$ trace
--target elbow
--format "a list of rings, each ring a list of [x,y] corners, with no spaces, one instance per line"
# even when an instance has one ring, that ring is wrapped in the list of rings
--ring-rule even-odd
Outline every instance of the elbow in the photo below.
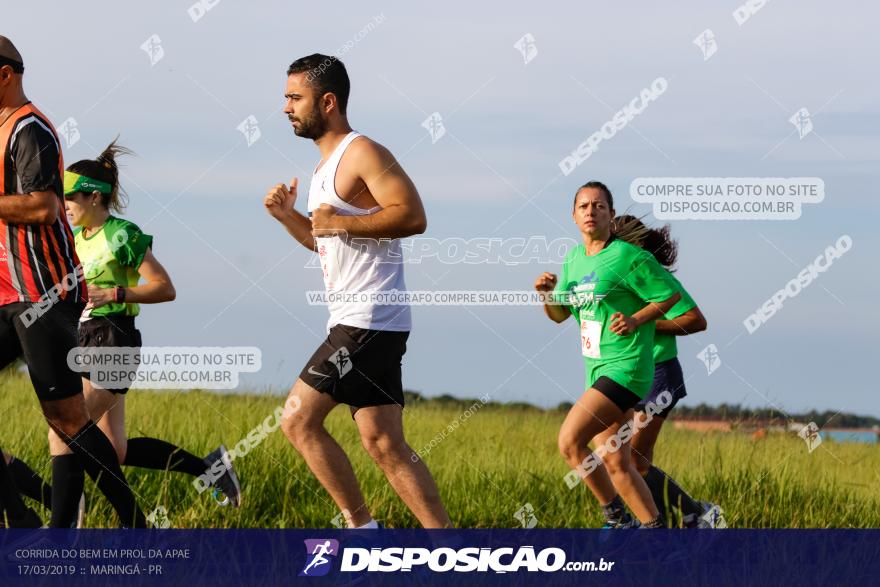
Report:
[[[427,222],[426,217],[422,216],[413,222],[410,228],[413,235],[422,234],[426,231],[427,227]]]
[[[707,321],[705,317],[699,309],[700,308],[695,308],[693,312],[694,316],[693,316],[691,328],[689,333],[695,333],[704,331],[707,329],[708,325]]]
[[[43,225],[52,225],[59,219],[59,210],[56,202],[52,205],[46,206],[37,211],[34,218],[34,224]]]
[[[57,196],[53,193],[47,197],[40,197],[40,204],[37,209],[35,223],[43,225],[53,225],[64,211]]]
[[[164,301],[168,302],[176,300],[176,290],[172,284],[169,282],[165,290]]]

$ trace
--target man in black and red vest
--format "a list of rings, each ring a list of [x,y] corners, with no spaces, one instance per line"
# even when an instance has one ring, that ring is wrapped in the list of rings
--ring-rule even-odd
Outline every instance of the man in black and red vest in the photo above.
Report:
[[[63,201],[63,163],[60,145],[52,124],[25,96],[22,83],[24,68],[22,57],[10,40],[0,35],[0,211],[0,369],[23,357],[47,423],[67,442],[74,454],[60,469],[53,464],[52,526],[69,526],[75,515],[79,495],[66,495],[72,491],[81,491],[83,469],[92,477],[114,507],[124,527],[146,527],[145,519],[123,474],[110,441],[87,415],[80,375],[67,367],[67,353],[77,345],[77,322],[87,300],[87,291]],[[10,525],[33,525],[34,514],[21,501],[4,460],[0,457],[0,504]]]

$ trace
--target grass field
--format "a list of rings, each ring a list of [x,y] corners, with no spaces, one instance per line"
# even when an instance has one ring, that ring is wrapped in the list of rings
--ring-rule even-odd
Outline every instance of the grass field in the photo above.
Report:
[[[810,455],[804,442],[794,435],[770,435],[758,441],[739,433],[698,433],[666,427],[658,444],[656,461],[696,497],[721,504],[730,527],[784,528],[829,527],[880,527],[880,446],[825,443]],[[462,409],[425,402],[405,410],[405,424],[411,446],[416,450],[432,446],[423,456],[434,475],[454,524],[459,527],[519,527],[513,514],[525,503],[533,504],[539,527],[598,527],[602,523],[595,501],[584,486],[569,490],[562,480],[567,469],[556,449],[556,434],[565,414],[555,411],[484,406],[463,417]],[[126,468],[126,473],[146,512],[164,505],[173,528],[258,527],[262,528],[329,527],[338,510],[278,429],[245,456],[234,461],[243,485],[243,508],[237,509],[217,507],[208,492],[199,495],[186,475]],[[129,436],[153,436],[174,442],[201,456],[222,442],[231,448],[283,404],[283,397],[136,391],[127,400]],[[20,374],[8,371],[0,376],[0,447],[20,457],[47,478],[50,472],[45,427],[30,381]],[[347,410],[338,407],[327,420],[329,429],[350,456],[374,516],[390,527],[413,527],[417,524],[364,452]],[[115,527],[115,514],[88,480],[87,527]]]

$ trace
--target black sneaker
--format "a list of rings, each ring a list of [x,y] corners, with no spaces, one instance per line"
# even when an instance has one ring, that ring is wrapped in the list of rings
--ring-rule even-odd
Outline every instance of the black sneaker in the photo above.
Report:
[[[204,460],[207,468],[210,469],[215,462],[220,461],[225,465],[225,470],[217,479],[212,482],[212,494],[219,505],[224,506],[230,504],[237,508],[241,506],[241,490],[239,481],[233,466],[232,459],[225,446],[221,444],[218,448],[207,456]]]

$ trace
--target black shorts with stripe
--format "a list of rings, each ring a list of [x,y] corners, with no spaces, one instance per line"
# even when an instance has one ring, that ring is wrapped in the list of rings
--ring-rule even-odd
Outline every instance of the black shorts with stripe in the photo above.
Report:
[[[391,404],[404,405],[401,367],[409,332],[372,330],[339,324],[332,327],[328,335],[306,364],[299,377],[303,382],[322,393],[327,393],[337,402],[357,408]]]
[[[77,346],[77,323],[85,304],[64,300],[48,306],[27,302],[16,302],[0,306],[0,369],[12,364],[18,358],[24,358],[30,378],[40,401],[50,401],[64,399],[82,393],[82,384],[80,374],[70,369],[67,362],[69,351]]]

